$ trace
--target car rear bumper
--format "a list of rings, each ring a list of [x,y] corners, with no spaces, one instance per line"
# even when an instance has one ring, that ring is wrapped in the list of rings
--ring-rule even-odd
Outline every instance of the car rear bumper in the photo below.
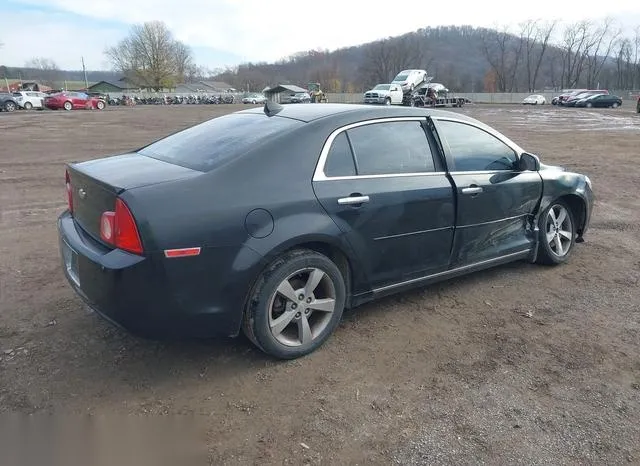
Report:
[[[210,275],[203,274],[202,265],[189,266],[193,276],[188,276],[180,269],[192,258],[166,259],[161,254],[142,257],[118,249],[112,250],[105,248],[87,235],[74,221],[66,210],[58,219],[59,244],[63,270],[68,281],[73,289],[90,308],[110,322],[136,335],[152,339],[228,336],[236,336],[239,331],[247,285],[243,280],[244,274],[236,277],[227,270],[212,271]],[[216,279],[223,274],[238,280]],[[255,262],[257,258],[252,256],[250,262]],[[172,261],[170,265],[166,266],[166,261]]]

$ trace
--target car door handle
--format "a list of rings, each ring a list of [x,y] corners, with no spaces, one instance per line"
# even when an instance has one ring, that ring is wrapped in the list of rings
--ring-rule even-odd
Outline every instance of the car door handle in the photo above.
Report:
[[[466,194],[473,195],[483,192],[483,188],[478,186],[474,186],[472,187],[468,187],[464,188],[461,190],[462,194]]]
[[[338,204],[341,205],[356,205],[366,203],[370,201],[370,200],[369,196],[357,195],[353,195],[348,197],[338,199]]]

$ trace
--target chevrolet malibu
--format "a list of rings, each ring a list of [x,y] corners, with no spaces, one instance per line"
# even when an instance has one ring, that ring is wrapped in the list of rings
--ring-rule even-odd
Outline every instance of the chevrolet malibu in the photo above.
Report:
[[[58,227],[63,268],[72,289],[98,314],[133,333],[154,338],[236,336],[242,331],[258,348],[275,358],[290,359],[309,354],[321,346],[337,328],[344,310],[396,292],[518,260],[549,264],[563,264],[588,230],[594,198],[589,177],[547,165],[492,128],[460,113],[407,107],[380,108],[363,105],[282,106],[268,101],[263,107],[249,109],[213,119],[168,136],[128,153],[66,165],[68,208],[58,217]]]

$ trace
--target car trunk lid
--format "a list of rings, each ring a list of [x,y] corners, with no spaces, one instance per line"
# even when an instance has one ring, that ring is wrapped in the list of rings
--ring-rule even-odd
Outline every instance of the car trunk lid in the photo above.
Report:
[[[134,153],[119,155],[97,160],[68,165],[67,169],[70,185],[70,192],[73,216],[78,225],[98,241],[100,241],[100,222],[103,212],[114,210],[117,197],[124,191],[139,187],[198,176],[201,172]]]

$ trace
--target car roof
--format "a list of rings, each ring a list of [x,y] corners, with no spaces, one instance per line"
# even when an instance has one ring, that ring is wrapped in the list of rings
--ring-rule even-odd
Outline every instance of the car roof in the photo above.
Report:
[[[450,117],[471,122],[477,122],[477,120],[460,113],[442,110],[421,108],[404,106],[378,106],[359,104],[321,103],[317,104],[293,105],[288,104],[282,106],[282,110],[277,113],[277,116],[299,120],[307,123],[316,120],[333,116],[352,116],[353,123],[364,119],[369,119],[391,117],[418,117],[433,116]],[[245,114],[249,113],[256,114],[265,112],[262,107],[243,110],[236,112]]]

